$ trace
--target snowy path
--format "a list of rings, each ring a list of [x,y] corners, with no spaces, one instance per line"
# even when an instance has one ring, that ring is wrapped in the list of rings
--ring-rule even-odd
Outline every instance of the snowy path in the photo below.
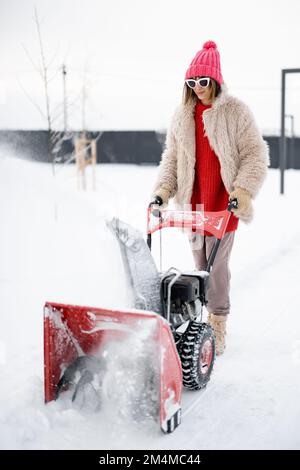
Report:
[[[61,170],[54,187],[49,166],[4,157],[0,161],[0,208],[3,222],[0,237],[0,300],[1,304],[0,359],[1,386],[0,393],[0,448],[162,448],[167,449],[300,448],[300,316],[300,304],[298,288],[300,276],[300,222],[298,218],[299,172],[289,171],[287,175],[287,194],[283,197],[278,196],[279,176],[277,171],[270,170],[267,181],[256,204],[256,220],[249,226],[239,225],[231,260],[232,280],[232,308],[228,328],[228,345],[225,355],[217,359],[211,380],[206,389],[200,392],[185,391],[183,395],[183,422],[173,435],[164,436],[156,429],[123,428],[109,421],[109,412],[87,416],[60,403],[43,404],[42,309],[45,300],[100,306],[125,306],[128,299],[121,266],[121,258],[114,242],[104,229],[104,216],[118,215],[141,230],[145,230],[145,209],[157,169],[150,167],[100,165],[97,169],[97,192],[77,193],[75,169],[71,167]],[[193,264],[186,239],[179,233],[165,231],[163,269],[171,265],[189,269]],[[53,199],[58,205],[58,221],[54,222]]]
[[[182,426],[178,431],[177,436],[185,448],[215,448],[217,442],[218,448],[256,448],[260,449],[273,448],[299,448],[300,443],[299,428],[300,409],[299,398],[300,335],[299,330],[299,298],[296,281],[300,278],[300,267],[298,262],[291,272],[291,259],[300,260],[300,245],[290,246],[288,250],[266,269],[262,270],[256,279],[247,283],[247,290],[254,291],[256,296],[245,304],[242,298],[238,299],[236,308],[243,308],[243,318],[236,322],[231,318],[226,355],[216,361],[214,374],[206,391],[188,403]],[[278,277],[280,273],[286,277],[280,290]],[[170,436],[169,446],[176,442],[175,436]],[[183,409],[187,404],[184,396]],[[283,299],[278,298],[282,291]],[[260,289],[254,288],[259,283]]]

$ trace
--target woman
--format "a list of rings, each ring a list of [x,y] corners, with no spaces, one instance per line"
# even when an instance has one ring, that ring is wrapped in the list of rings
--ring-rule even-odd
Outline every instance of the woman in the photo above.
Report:
[[[214,329],[216,338],[216,354],[223,354],[225,347],[226,322],[230,309],[230,279],[229,260],[239,219],[248,224],[253,218],[252,200],[256,197],[266,176],[269,162],[269,149],[257,127],[252,113],[246,104],[237,98],[229,95],[221,73],[220,58],[216,44],[212,41],[207,41],[196,55],[186,71],[182,102],[175,110],[167,133],[165,147],[161,159],[158,176],[152,195],[156,203],[164,207],[168,204],[169,199],[174,197],[177,208],[210,211],[225,210],[229,200],[236,198],[238,203],[237,209],[233,209],[234,214],[231,218],[227,228],[227,232],[222,240],[211,272],[207,296],[208,321]],[[189,237],[197,270],[204,270],[215,237],[205,231],[203,235],[192,233]]]

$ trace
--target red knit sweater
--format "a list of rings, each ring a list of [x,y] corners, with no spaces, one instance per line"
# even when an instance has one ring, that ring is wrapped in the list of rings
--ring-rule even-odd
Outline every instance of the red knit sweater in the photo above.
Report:
[[[204,127],[202,119],[202,114],[204,110],[210,108],[212,105],[205,105],[199,100],[195,107],[195,127],[196,149],[196,153],[195,176],[192,196],[191,200],[192,210],[196,210],[196,204],[203,204],[203,211],[220,211],[226,209],[229,199],[229,195],[225,187],[221,177],[220,166],[219,160],[215,153],[210,147],[208,139],[204,134]],[[237,230],[239,220],[236,216],[232,215],[227,227],[226,232]],[[204,231],[204,235],[209,236],[213,236],[208,232]]]

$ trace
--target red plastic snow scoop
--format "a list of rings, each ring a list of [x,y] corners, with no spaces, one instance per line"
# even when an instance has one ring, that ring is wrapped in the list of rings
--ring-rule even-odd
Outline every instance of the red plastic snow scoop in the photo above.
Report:
[[[144,332],[148,327],[156,348],[152,358],[157,365],[159,385],[159,398],[158,411],[161,428],[165,433],[171,432],[179,425],[181,418],[181,407],[182,373],[181,364],[170,328],[166,320],[155,313],[142,310],[114,310],[68,305],[46,302],[44,309],[44,355],[45,403],[55,399],[62,390],[69,389],[72,384],[72,374],[64,381],[65,372],[71,370],[73,364],[79,363],[80,359],[85,357],[98,358],[99,368],[105,367],[108,349],[114,344],[119,347],[123,341],[126,346],[126,341],[140,329]],[[95,370],[89,370],[82,382],[89,376],[91,380]],[[135,352],[127,349],[126,353],[128,357]],[[148,365],[143,366],[144,372]]]

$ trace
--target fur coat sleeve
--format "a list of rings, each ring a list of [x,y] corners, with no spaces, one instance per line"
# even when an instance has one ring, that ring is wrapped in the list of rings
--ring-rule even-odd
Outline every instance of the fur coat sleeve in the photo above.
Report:
[[[267,175],[267,168],[270,162],[269,159],[269,150],[267,142],[264,141],[255,121],[253,114],[249,107],[244,102],[240,108],[236,139],[238,154],[238,168],[237,175],[233,183],[234,188],[240,187],[249,191],[252,198],[255,198],[259,191]]]
[[[173,198],[176,193],[177,189],[177,144],[176,139],[174,133],[174,122],[176,114],[176,109],[169,125],[167,132],[164,149],[163,151],[158,169],[158,174],[154,188],[152,193],[152,197],[157,195],[161,197],[163,201],[163,206],[161,207],[166,207],[170,198]]]

